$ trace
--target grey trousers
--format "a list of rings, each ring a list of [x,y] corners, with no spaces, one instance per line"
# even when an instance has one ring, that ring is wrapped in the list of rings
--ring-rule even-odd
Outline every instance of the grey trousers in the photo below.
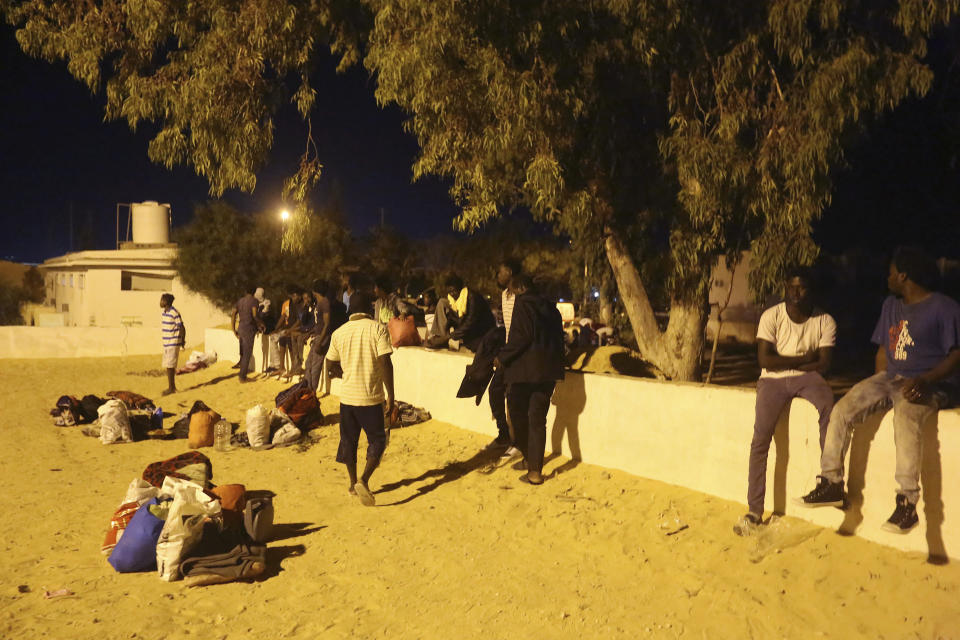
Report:
[[[819,442],[822,451],[827,432],[828,424],[833,406],[833,392],[822,376],[815,372],[809,372],[804,374],[779,378],[759,378],[757,388],[754,431],[750,449],[747,499],[749,511],[759,516],[763,516],[766,487],[767,463],[769,450],[779,417],[786,405],[794,398],[802,398],[814,405],[819,415]]]
[[[429,338],[435,336],[449,337],[453,328],[451,320],[456,317],[456,312],[452,309],[445,295],[437,303],[433,321],[428,329],[426,337]]]
[[[920,494],[919,481],[922,449],[921,432],[922,425],[933,413],[949,404],[948,394],[941,391],[933,392],[924,403],[911,403],[901,394],[905,379],[885,372],[880,372],[856,384],[838,403],[831,416],[821,459],[821,475],[832,482],[842,482],[844,474],[843,464],[849,447],[853,428],[871,414],[892,408],[894,412],[893,426],[896,450],[896,463],[895,478],[899,486],[898,494],[904,495],[910,503],[916,504]]]

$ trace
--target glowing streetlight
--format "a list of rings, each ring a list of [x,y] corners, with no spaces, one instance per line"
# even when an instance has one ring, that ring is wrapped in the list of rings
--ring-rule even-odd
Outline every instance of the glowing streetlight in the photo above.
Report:
[[[285,209],[280,212],[280,217],[283,222],[286,222],[290,217],[290,212]]]

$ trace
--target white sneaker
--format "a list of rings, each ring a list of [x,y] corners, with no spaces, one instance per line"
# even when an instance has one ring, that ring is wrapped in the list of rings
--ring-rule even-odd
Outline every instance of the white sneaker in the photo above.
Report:
[[[509,446],[506,450],[501,456],[501,458],[511,458],[522,455],[521,451],[514,446]]]

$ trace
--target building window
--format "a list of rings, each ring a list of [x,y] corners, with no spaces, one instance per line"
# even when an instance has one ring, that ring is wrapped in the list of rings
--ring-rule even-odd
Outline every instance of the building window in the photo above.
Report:
[[[121,271],[121,290],[126,291],[171,291],[173,283],[173,275],[164,275],[146,272]]]
[[[74,276],[75,275],[71,274],[69,276],[69,286],[72,288],[74,285]]]
[[[78,285],[80,289],[84,289],[85,279],[85,275],[81,273],[78,277]]]

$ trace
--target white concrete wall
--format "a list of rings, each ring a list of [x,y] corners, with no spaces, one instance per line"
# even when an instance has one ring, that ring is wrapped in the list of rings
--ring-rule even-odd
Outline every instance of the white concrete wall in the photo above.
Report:
[[[556,389],[548,418],[548,455],[552,450],[585,462],[610,467],[742,503],[746,512],[747,465],[754,418],[755,390],[751,389],[664,382],[611,375],[569,373]],[[779,511],[833,529],[843,528],[867,539],[901,549],[960,558],[960,488],[951,462],[960,460],[960,410],[940,411],[937,421],[925,427],[920,528],[906,536],[884,532],[879,527],[893,511],[896,486],[892,414],[868,421],[855,431],[850,453],[848,489],[853,507],[845,512],[833,508],[807,509],[793,505],[792,499],[812,489],[820,466],[816,410],[807,401],[797,400],[781,419],[769,457],[766,509]],[[485,396],[478,407],[473,400],[455,398],[470,356],[447,352],[433,352],[420,348],[401,348],[393,355],[397,398],[429,410],[434,418],[493,437],[497,431]],[[222,359],[239,358],[237,340],[230,331],[207,330],[205,348],[216,350]]]
[[[0,326],[0,358],[61,358],[156,354],[159,369],[162,348],[159,328],[125,327],[54,327]],[[188,327],[187,349],[199,345],[203,336],[202,331],[198,330],[191,332]]]

